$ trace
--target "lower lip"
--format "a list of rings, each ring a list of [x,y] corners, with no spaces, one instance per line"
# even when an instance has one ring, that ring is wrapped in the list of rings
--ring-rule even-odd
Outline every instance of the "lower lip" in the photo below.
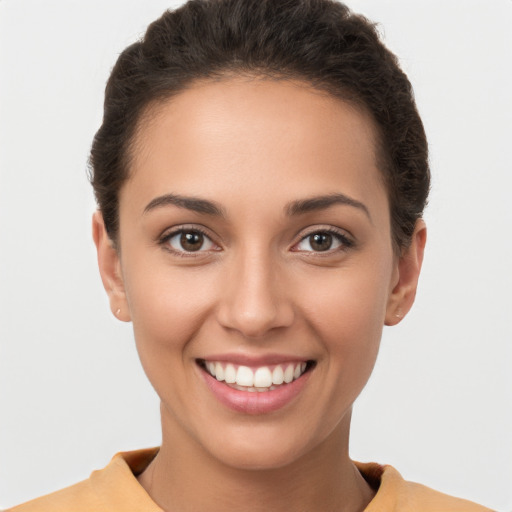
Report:
[[[251,392],[238,390],[233,388],[221,381],[218,381],[203,369],[200,370],[209,389],[220,402],[232,410],[243,413],[255,415],[269,413],[280,409],[291,402],[299,395],[310,376],[311,370],[305,373],[291,383],[282,385],[273,390],[261,392],[257,391]]]

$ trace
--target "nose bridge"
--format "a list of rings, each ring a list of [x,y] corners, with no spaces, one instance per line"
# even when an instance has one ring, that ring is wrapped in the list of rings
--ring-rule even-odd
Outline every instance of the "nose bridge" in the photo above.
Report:
[[[240,249],[230,262],[225,289],[220,307],[219,316],[220,321],[225,327],[237,330],[245,336],[252,338],[264,336],[267,332],[278,327],[285,327],[293,321],[293,308],[287,297],[286,288],[280,285],[284,284],[280,275],[278,266],[269,248],[259,247],[252,245]]]

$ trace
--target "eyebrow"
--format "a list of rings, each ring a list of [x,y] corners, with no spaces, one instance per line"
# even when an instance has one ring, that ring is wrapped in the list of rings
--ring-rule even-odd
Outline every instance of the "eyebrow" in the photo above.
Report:
[[[371,217],[368,208],[362,203],[344,194],[338,193],[308,198],[291,202],[285,208],[287,215],[294,216],[320,210],[326,209],[334,205],[345,205],[357,208],[364,212],[371,221]],[[144,214],[159,208],[171,205],[190,210],[203,214],[225,217],[223,209],[214,202],[196,197],[184,196],[173,194],[166,194],[155,198],[148,203],[144,210]]]
[[[344,194],[338,193],[321,196],[318,196],[295,201],[288,204],[286,208],[286,213],[290,216],[299,215],[319,210],[323,210],[335,205],[344,205],[356,208],[364,212],[371,222],[372,219],[369,210],[363,203],[352,198]]]
[[[148,203],[144,210],[144,214],[159,208],[171,205],[197,212],[203,214],[224,217],[223,209],[212,201],[207,200],[194,197],[183,196],[172,194],[167,194],[155,198]]]

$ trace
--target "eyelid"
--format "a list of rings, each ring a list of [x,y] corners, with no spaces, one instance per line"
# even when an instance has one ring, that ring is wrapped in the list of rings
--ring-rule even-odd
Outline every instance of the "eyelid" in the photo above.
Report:
[[[164,247],[164,249],[176,255],[186,257],[196,257],[203,256],[211,252],[217,252],[223,249],[220,246],[214,239],[218,237],[213,236],[209,230],[203,226],[195,224],[184,224],[167,228],[156,240],[158,244]],[[177,250],[170,246],[169,242],[174,236],[186,232],[196,232],[200,233],[212,243],[216,248],[212,249],[193,251]]]
[[[345,251],[355,246],[355,241],[352,235],[345,230],[334,226],[324,225],[315,225],[304,229],[298,236],[299,239],[292,245],[291,250],[295,252],[310,253],[320,256],[332,254],[339,251]],[[340,246],[333,249],[329,249],[325,251],[310,251],[295,249],[302,241],[317,233],[322,233],[329,234],[336,238],[340,242]]]

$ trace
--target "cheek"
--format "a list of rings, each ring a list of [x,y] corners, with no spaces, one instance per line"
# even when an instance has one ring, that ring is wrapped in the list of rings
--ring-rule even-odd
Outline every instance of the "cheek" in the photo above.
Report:
[[[125,274],[131,277],[125,284],[131,315],[136,346],[142,366],[149,380],[163,403],[173,403],[173,412],[186,410],[190,398],[191,380],[194,372],[188,371],[196,364],[191,348],[198,332],[204,324],[211,308],[214,287],[213,278],[203,273],[177,270],[167,266],[151,267],[141,270],[132,268]]]
[[[308,301],[305,305],[311,317],[321,320],[323,325],[333,333],[352,333],[354,338],[361,336],[360,342],[364,336],[375,331],[381,331],[384,323],[387,302],[389,297],[389,277],[390,273],[389,266],[369,265],[348,267],[331,274],[326,274],[319,283],[318,279],[314,287],[310,287]]]
[[[131,313],[135,337],[143,364],[146,355],[158,358],[175,351],[183,351],[203,324],[214,300],[215,282],[213,272],[199,272],[193,269],[182,270],[170,267],[154,266],[143,271],[131,269],[127,274],[131,278],[125,283],[128,302]]]
[[[329,354],[329,365],[343,365],[342,371],[332,373],[345,384],[354,383],[357,388],[365,383],[371,372],[377,356],[385,318],[386,306],[389,295],[389,267],[384,268],[379,264],[372,266],[348,268],[339,271],[336,276],[331,276],[317,286],[305,307],[310,324]]]

